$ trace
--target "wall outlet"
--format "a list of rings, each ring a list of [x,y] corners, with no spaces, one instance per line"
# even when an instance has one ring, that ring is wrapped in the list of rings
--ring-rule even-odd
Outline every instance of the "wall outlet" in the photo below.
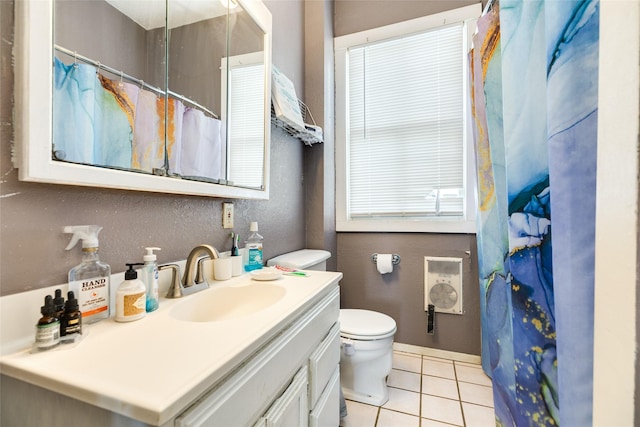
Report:
[[[224,229],[231,229],[234,227],[233,210],[233,204],[231,203],[223,203],[223,208],[222,225]]]

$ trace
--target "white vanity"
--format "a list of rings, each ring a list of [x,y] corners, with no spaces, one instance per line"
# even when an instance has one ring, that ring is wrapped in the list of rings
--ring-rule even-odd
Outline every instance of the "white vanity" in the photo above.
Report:
[[[27,349],[0,358],[2,406],[0,424],[10,426],[44,425],[49,426],[87,425],[96,426],[337,426],[339,422],[339,285],[342,273],[313,271],[309,277],[285,276],[270,282],[254,281],[248,274],[222,282],[215,282],[209,289],[178,299],[161,299],[160,309],[135,322],[120,324],[111,319],[89,326],[84,338],[72,348],[59,347],[55,350],[34,354]],[[209,315],[202,316],[204,306],[218,299],[224,301]],[[21,308],[37,313],[38,306]]]

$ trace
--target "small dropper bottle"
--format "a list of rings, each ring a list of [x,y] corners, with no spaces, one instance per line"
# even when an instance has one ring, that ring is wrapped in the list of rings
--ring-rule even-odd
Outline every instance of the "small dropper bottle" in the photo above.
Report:
[[[64,312],[65,302],[63,296],[62,298],[62,293],[61,289],[56,289],[55,292],[53,300],[54,308],[55,313],[54,314],[60,321]]]
[[[61,319],[61,335],[65,337],[62,342],[64,343],[73,342],[73,339],[82,334],[82,315],[79,309],[78,302],[74,295],[73,291],[69,291],[67,297],[64,313]]]
[[[45,298],[45,302],[41,309],[42,316],[38,321],[36,327],[36,334],[35,347],[39,350],[47,350],[58,345],[60,341],[60,323],[58,318],[54,316],[55,309],[52,296],[48,294]]]

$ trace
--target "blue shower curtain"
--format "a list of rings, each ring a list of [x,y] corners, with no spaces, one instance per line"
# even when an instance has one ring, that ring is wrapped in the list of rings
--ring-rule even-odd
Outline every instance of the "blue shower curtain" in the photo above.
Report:
[[[483,367],[493,380],[496,423],[505,426],[542,425],[591,426],[593,346],[593,276],[595,221],[595,196],[599,1],[502,0],[481,17],[470,56],[472,105],[478,182],[478,237],[483,353]]]

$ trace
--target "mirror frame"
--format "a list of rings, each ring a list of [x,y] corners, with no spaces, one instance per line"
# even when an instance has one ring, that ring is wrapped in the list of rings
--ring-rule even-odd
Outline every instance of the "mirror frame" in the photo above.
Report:
[[[53,0],[15,0],[16,21],[15,26],[15,99],[16,117],[15,128],[16,144],[13,160],[14,166],[19,168],[19,179],[23,181],[178,194],[227,198],[256,199],[269,199],[271,82],[271,59],[272,19],[271,14],[261,0],[235,0],[264,32],[265,86],[264,150],[263,189],[251,189],[184,179],[111,169],[93,166],[54,161],[51,155],[53,106]]]

